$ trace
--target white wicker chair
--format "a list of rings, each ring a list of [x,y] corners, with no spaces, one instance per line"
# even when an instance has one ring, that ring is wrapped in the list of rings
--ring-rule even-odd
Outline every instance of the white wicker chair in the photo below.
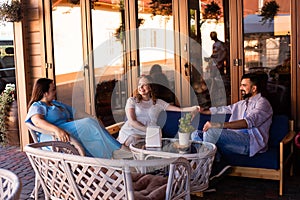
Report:
[[[134,190],[139,184],[134,177],[145,176],[149,177],[155,182],[162,176],[155,175],[136,173],[136,171],[139,167],[160,166],[168,167],[168,177],[164,185],[162,185],[165,199],[190,199],[190,164],[186,159],[182,158],[157,159],[144,161],[138,160],[113,160],[97,158],[84,157],[55,152],[42,150],[41,147],[50,146],[58,146],[63,142],[54,141],[52,142],[45,142],[30,144],[25,147],[25,151],[38,177],[42,184],[46,199],[74,199],[78,200],[83,199],[124,199],[133,200],[138,192]]]
[[[27,122],[25,123],[27,127],[34,142],[34,143],[38,143],[38,134],[44,134],[51,135],[54,142],[56,139],[55,140],[55,135],[53,132],[42,129],[35,126],[31,123],[29,122]],[[72,137],[70,137],[70,143],[76,148],[71,150],[73,151],[68,153],[84,156],[85,154],[85,152],[83,148],[79,142],[75,139]],[[40,185],[40,183],[37,177],[36,175],[35,182],[35,186],[30,196],[36,200],[38,199],[38,192]]]
[[[21,192],[21,183],[19,178],[12,172],[8,170],[4,169],[0,169],[0,199],[7,200],[18,200]]]

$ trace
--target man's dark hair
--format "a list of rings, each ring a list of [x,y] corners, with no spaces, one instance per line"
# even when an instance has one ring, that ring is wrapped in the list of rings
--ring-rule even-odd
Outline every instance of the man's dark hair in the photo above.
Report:
[[[266,87],[266,83],[268,78],[267,74],[263,73],[247,73],[249,74],[244,74],[242,77],[242,79],[248,79],[246,78],[250,79],[250,82],[257,87],[257,92],[259,93],[263,93],[265,91]]]
[[[214,31],[213,30],[210,34],[211,39],[215,41],[218,40],[217,33]]]

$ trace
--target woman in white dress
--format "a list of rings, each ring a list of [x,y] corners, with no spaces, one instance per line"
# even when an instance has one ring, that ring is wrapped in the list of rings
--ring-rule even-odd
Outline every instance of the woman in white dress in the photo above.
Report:
[[[187,112],[198,113],[200,107],[198,106],[189,107],[181,108],[174,106],[160,99],[156,99],[151,87],[152,79],[150,76],[143,76],[139,81],[137,90],[137,94],[133,97],[128,98],[125,108],[127,120],[120,130],[118,139],[121,144],[128,146],[132,143],[141,138],[145,137],[146,133],[147,126],[153,126],[157,125],[157,120],[158,116],[161,111],[170,111]]]

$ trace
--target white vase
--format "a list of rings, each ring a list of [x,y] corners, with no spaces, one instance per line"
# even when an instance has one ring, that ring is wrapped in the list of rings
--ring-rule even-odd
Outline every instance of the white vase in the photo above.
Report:
[[[179,140],[179,145],[182,146],[188,146],[189,144],[190,137],[190,133],[186,133],[178,132]]]

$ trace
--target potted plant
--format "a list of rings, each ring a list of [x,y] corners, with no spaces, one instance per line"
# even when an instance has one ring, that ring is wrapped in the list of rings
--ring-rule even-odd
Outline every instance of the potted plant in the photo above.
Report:
[[[18,129],[17,105],[15,99],[15,85],[13,84],[6,84],[6,86],[3,92],[1,93],[0,98],[0,143],[4,144],[8,143],[10,144],[17,145],[19,142]]]
[[[16,0],[11,0],[13,1],[7,1],[4,3],[0,4],[0,21],[12,22],[16,22],[21,21],[22,17],[22,4],[21,2]]]
[[[189,143],[190,136],[191,134],[195,129],[191,124],[192,114],[190,113],[188,113],[184,115],[184,116],[179,119],[179,128],[178,132],[179,140],[179,145],[182,146],[187,146]]]

